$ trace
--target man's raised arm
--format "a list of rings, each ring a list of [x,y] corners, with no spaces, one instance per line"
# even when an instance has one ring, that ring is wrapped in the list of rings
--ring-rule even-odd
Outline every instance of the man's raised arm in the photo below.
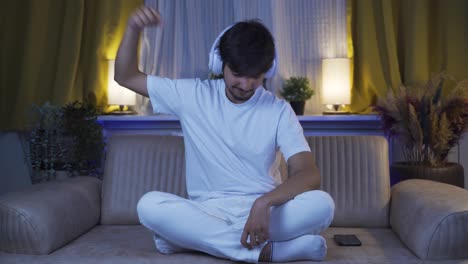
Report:
[[[117,53],[115,64],[115,73],[114,78],[117,83],[131,90],[144,96],[148,97],[147,84],[147,75],[138,69],[138,61],[137,56],[139,35],[145,26],[160,25],[162,20],[159,12],[151,8],[143,6],[139,8],[130,16],[127,27]]]

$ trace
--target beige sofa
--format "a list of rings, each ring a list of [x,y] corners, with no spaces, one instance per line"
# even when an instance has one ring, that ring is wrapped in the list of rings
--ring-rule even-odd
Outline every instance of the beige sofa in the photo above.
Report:
[[[187,253],[161,256],[155,249],[150,232],[139,224],[136,211],[136,203],[144,193],[154,190],[164,191],[186,196],[184,173],[184,151],[183,138],[172,136],[138,135],[115,135],[109,141],[103,181],[90,177],[79,177],[38,185],[0,197],[0,263],[231,263],[202,253]],[[389,183],[388,148],[386,138],[374,136],[316,136],[307,138],[322,174],[322,189],[330,193],[336,202],[335,217],[331,227],[323,233],[328,242],[328,253],[324,263],[465,263],[468,256],[468,191],[451,185],[421,180],[408,180],[390,188]],[[356,234],[363,243],[362,247],[340,247],[333,240],[333,234]],[[278,167],[285,178],[285,164],[283,159]]]

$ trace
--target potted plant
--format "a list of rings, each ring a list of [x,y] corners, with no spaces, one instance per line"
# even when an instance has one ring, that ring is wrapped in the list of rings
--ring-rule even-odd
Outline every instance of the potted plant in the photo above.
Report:
[[[104,147],[104,143],[102,135],[102,127],[95,121],[100,112],[94,105],[75,101],[62,107],[53,105],[48,102],[41,106],[33,106],[32,110],[35,115],[34,120],[34,124],[29,137],[29,155],[32,171],[32,182],[33,184],[65,177],[80,175],[100,176],[101,163]]]
[[[71,166],[71,171],[77,174],[81,175],[100,176],[101,162],[102,162],[104,147],[105,147],[102,130],[102,126],[97,123],[97,117],[102,111],[92,104],[75,101],[67,104],[62,108],[63,114],[63,135],[71,139],[71,150],[70,154]]]
[[[282,97],[290,103],[297,116],[298,115],[303,115],[304,113],[305,101],[309,99],[314,95],[314,91],[310,85],[309,79],[305,77],[291,77],[285,81],[283,85],[283,89],[281,92]]]
[[[389,138],[395,138],[402,148],[403,161],[392,164],[391,169],[392,183],[411,178],[420,178],[434,180],[464,187],[464,181],[463,168],[460,164],[448,162],[447,157],[450,151],[459,141],[468,123],[468,109],[465,103],[468,96],[468,79],[459,82],[455,81],[455,85],[444,97],[442,81],[453,81],[455,80],[441,73],[434,76],[424,85],[410,86],[402,85],[396,93],[390,90],[386,98],[379,98],[374,108],[381,118],[384,131]]]
[[[32,105],[32,111],[34,123],[29,136],[29,157],[31,164],[32,171],[31,180],[33,184],[34,184],[55,179],[56,171],[60,166],[61,161],[65,155],[66,149],[63,143],[64,142],[62,128],[62,112],[60,107],[52,105],[48,102],[41,106]]]

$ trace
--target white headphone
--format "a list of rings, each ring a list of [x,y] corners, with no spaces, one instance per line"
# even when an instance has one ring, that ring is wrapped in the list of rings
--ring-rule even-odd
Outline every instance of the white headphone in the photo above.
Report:
[[[218,46],[221,38],[224,34],[227,31],[235,25],[231,25],[222,31],[215,40],[210,51],[209,56],[209,68],[212,72],[213,74],[218,75],[223,73],[223,68],[222,70],[223,63],[221,59],[219,47]],[[273,64],[270,69],[266,72],[264,77],[267,79],[271,78],[275,75],[277,66],[277,60],[276,51],[275,53],[275,57],[273,61]]]

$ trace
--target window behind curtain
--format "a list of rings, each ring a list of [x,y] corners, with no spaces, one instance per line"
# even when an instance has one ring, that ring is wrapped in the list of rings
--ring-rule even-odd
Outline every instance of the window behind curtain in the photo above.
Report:
[[[346,14],[346,0],[297,0],[293,1],[281,0],[176,0],[170,1],[160,0],[146,0],[145,4],[159,10],[163,18],[165,28],[150,28],[145,30],[142,36],[142,44],[140,65],[141,69],[147,73],[172,78],[207,78],[209,74],[208,65],[208,53],[215,38],[226,27],[240,20],[259,18],[270,30],[274,36],[279,60],[279,65],[276,77],[267,83],[267,88],[278,95],[284,79],[293,76],[308,76],[316,93],[306,104],[306,114],[319,114],[324,109],[320,102],[321,68],[321,62],[322,58],[347,57]],[[152,113],[148,98],[139,98],[139,110],[144,113]]]

